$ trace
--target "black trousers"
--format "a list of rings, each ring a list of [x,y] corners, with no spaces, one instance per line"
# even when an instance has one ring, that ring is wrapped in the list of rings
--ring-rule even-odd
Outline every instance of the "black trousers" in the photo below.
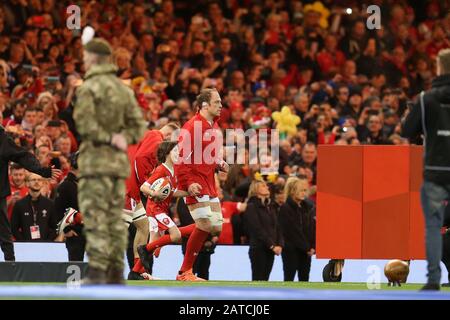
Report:
[[[274,259],[274,253],[270,249],[254,247],[249,249],[249,255],[251,263],[252,275],[252,281],[268,281],[271,272],[273,267]]]
[[[79,236],[79,237],[70,238],[66,239],[66,247],[68,251],[68,255],[69,261],[83,261],[85,252],[86,240],[83,236]]]
[[[7,211],[6,198],[0,198],[0,247],[4,254],[4,261],[15,261],[14,249],[10,224],[7,215]]]
[[[136,232],[136,227],[132,224],[131,223],[128,229],[128,244],[126,252],[126,254],[128,265],[130,269],[131,270],[134,266],[134,254],[133,247],[134,239]]]
[[[232,216],[231,221],[233,233],[233,243],[236,244],[241,244],[241,237],[245,235],[244,232],[243,228],[243,224],[241,216],[237,214]]]
[[[309,277],[311,266],[311,257],[304,252],[298,249],[294,248],[284,247],[282,253],[283,266],[284,276],[284,281],[294,281],[295,276],[298,271],[298,281],[309,281]]]
[[[197,275],[197,276],[206,280],[209,280],[209,270],[211,262],[211,253],[207,252],[200,252],[198,255],[193,267],[193,273]]]
[[[446,267],[447,268],[448,278],[449,284],[450,282],[450,234],[448,233],[443,236],[443,248],[442,261]]]

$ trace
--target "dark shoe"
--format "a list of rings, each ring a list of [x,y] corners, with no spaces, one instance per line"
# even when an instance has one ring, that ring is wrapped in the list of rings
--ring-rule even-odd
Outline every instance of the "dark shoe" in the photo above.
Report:
[[[152,261],[153,255],[146,250],[146,246],[144,245],[140,245],[142,246],[138,246],[137,251],[142,264],[147,271],[148,272],[151,268]]]
[[[420,290],[421,291],[439,291],[440,289],[440,285],[438,284],[427,284],[423,286]]]
[[[124,271],[123,268],[109,268],[107,274],[107,284],[115,284],[124,285],[125,283],[124,277],[123,275]]]
[[[142,275],[137,272],[131,271],[130,271],[128,275],[128,280],[146,280]]]
[[[107,276],[106,272],[100,269],[89,267],[87,273],[87,277],[82,280],[81,283],[83,285],[97,285],[106,284],[107,282]]]
[[[446,284],[442,284],[441,287],[450,287],[450,283],[444,283]]]

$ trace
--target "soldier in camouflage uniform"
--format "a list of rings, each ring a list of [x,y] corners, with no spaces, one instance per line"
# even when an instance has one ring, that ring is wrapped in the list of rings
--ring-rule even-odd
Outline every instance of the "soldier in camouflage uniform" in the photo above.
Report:
[[[79,167],[79,176],[78,197],[80,210],[84,215],[85,230],[87,242],[86,249],[89,259],[89,266],[87,278],[82,282],[86,284],[124,283],[123,273],[124,269],[124,254],[127,244],[127,232],[126,227],[122,220],[122,210],[124,206],[125,192],[125,180],[130,174],[129,162],[127,155],[127,145],[137,143],[146,130],[146,124],[137,103],[132,90],[123,84],[116,76],[117,67],[110,63],[112,50],[108,43],[101,39],[96,38],[84,45],[85,82],[77,89],[74,116],[77,129],[82,139],[78,161]]]

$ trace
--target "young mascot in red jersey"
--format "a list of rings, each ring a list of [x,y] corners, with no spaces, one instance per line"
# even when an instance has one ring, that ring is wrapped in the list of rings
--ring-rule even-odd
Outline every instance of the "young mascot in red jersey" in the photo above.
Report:
[[[195,224],[189,225],[179,229],[168,214],[173,197],[181,197],[188,196],[188,192],[177,190],[177,179],[174,173],[173,163],[173,159],[178,158],[178,153],[177,142],[164,141],[158,148],[158,159],[162,164],[158,166],[148,180],[142,185],[140,189],[144,195],[148,196],[146,211],[149,218],[150,224],[151,242],[146,245],[139,246],[138,251],[140,258],[140,263],[135,264],[134,272],[139,272],[141,265],[148,269],[151,262],[151,256],[155,250],[165,245],[172,243],[179,243],[182,237],[188,237],[195,228]],[[152,189],[152,184],[160,178],[166,178],[170,183],[171,189],[167,197],[163,199],[162,191],[157,191]],[[168,234],[164,235],[167,230]]]
[[[217,123],[222,107],[220,95],[217,90],[208,88],[201,91],[196,100],[198,113],[183,126],[179,138],[180,157],[175,165],[175,171],[178,178],[178,189],[186,191],[191,195],[184,199],[195,222],[195,228],[189,238],[183,263],[176,279],[182,281],[203,281],[192,273],[193,264],[205,241],[209,235],[218,236],[221,232],[223,220],[220,203],[215,184],[215,173],[216,167],[223,171],[228,172],[228,165],[222,158],[222,138],[220,129]]]

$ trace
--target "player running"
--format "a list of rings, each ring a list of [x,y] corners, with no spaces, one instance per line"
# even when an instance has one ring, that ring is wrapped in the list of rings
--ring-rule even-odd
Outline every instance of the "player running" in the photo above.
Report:
[[[124,209],[124,218],[127,223],[133,223],[137,230],[133,245],[134,259],[134,264],[138,263],[139,257],[137,251],[137,247],[147,243],[149,232],[149,223],[145,213],[146,197],[140,194],[140,187],[149,177],[158,165],[157,154],[158,146],[165,140],[171,139],[174,131],[180,129],[176,123],[169,123],[158,130],[152,130],[148,131],[136,147],[130,147],[129,152],[130,164],[132,169],[132,173],[126,183],[127,188],[125,208]],[[145,280],[140,275],[144,270],[138,274],[130,272],[127,280]],[[148,271],[151,273],[151,267]]]
[[[178,153],[177,142],[164,141],[160,145],[157,152],[158,159],[162,164],[158,166],[148,180],[142,185],[140,189],[144,195],[148,196],[146,211],[149,218],[151,238],[152,240],[148,245],[142,245],[137,248],[140,259],[135,265],[132,271],[136,274],[140,273],[142,266],[146,269],[150,269],[151,258],[155,250],[165,245],[172,243],[179,243],[182,237],[188,237],[192,232],[195,226],[194,224],[180,228],[178,228],[168,214],[171,203],[173,197],[183,197],[188,196],[187,192],[177,190],[177,179],[174,173],[173,159],[178,158]],[[153,190],[152,185],[161,178],[166,179],[170,184],[170,188],[167,195],[164,191],[164,186],[159,190]],[[163,235],[167,229],[168,234]]]
[[[221,157],[222,139],[218,138],[221,134],[217,121],[220,115],[222,107],[220,95],[216,89],[212,88],[202,89],[195,102],[198,108],[197,114],[183,125],[179,138],[180,158],[175,165],[175,170],[178,180],[178,189],[186,191],[191,195],[184,199],[195,222],[195,227],[187,243],[184,260],[176,279],[180,281],[203,281],[192,273],[192,268],[197,256],[209,235],[218,236],[221,232],[223,220],[220,203],[215,184],[215,172],[216,168],[224,172],[228,172],[228,165]]]

